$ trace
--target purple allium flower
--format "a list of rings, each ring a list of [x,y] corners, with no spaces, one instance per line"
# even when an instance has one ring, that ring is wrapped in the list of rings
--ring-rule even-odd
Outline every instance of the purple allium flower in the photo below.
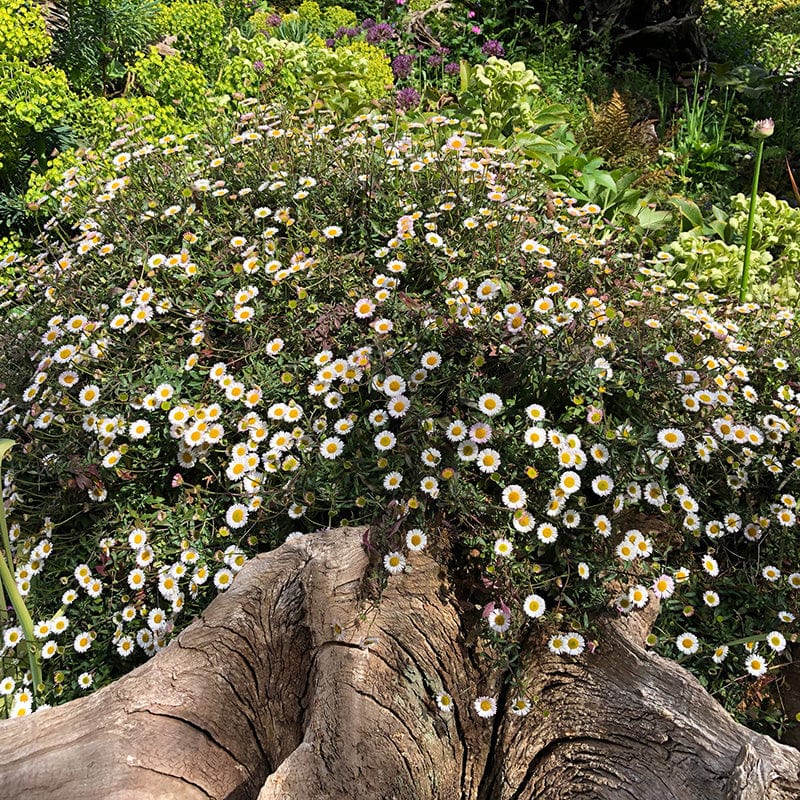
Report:
[[[426,62],[428,66],[435,67],[439,67],[442,63],[442,59],[441,55],[433,54],[428,57]]]
[[[376,25],[376,21],[373,19],[368,17],[362,21],[361,26],[363,30],[368,30]]]
[[[326,48],[333,49],[335,45],[335,39],[331,38],[327,38],[325,41]]]
[[[420,96],[416,89],[410,87],[399,89],[396,93],[396,104],[398,109],[402,110],[406,110],[417,107],[420,101]]]
[[[454,75],[459,74],[460,70],[460,64],[457,62],[450,62],[444,65],[444,70],[445,74],[450,75]]]
[[[392,59],[391,66],[395,79],[400,80],[407,78],[411,74],[415,60],[416,60],[415,56],[406,54],[401,54]]]
[[[334,38],[338,40],[346,37],[351,38],[358,36],[361,32],[359,28],[348,27],[344,26],[340,26],[334,34]]]
[[[482,53],[486,56],[494,56],[501,59],[505,53],[503,45],[498,40],[490,39],[484,43],[481,49]]]
[[[272,14],[267,17],[266,23],[271,27],[279,27],[282,23],[282,17],[278,14]]]
[[[388,23],[381,22],[370,27],[366,33],[366,39],[369,44],[378,44],[393,38],[395,34],[393,26]]]

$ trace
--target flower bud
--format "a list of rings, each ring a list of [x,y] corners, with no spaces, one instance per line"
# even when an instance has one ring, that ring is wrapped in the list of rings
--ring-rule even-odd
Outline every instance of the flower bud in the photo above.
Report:
[[[766,138],[772,135],[774,131],[774,122],[772,118],[761,120],[759,120],[754,123],[752,131],[752,135],[757,138]]]

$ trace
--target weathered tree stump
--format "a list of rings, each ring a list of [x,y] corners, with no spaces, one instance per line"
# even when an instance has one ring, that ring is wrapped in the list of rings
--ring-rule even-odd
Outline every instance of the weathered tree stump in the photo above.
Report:
[[[4,800],[192,800],[198,798],[278,800],[502,800],[590,798],[597,800],[786,800],[800,796],[800,752],[736,724],[685,669],[644,649],[643,641],[658,610],[655,605],[631,617],[607,620],[597,651],[572,659],[552,655],[533,632],[523,670],[537,704],[526,719],[508,714],[507,688],[485,684],[463,638],[460,615],[445,572],[429,557],[415,553],[411,573],[392,578],[378,601],[362,593],[370,562],[362,546],[364,529],[341,529],[302,537],[248,563],[231,587],[163,652],[113,685],[69,704],[0,724],[0,797]],[[477,718],[470,700],[482,693],[499,695],[499,713],[489,721]],[[440,714],[433,699],[440,691],[450,691],[458,702],[452,714]]]

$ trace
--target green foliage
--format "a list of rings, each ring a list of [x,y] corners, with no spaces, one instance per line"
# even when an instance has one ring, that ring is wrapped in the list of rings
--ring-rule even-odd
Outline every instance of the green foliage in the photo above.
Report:
[[[568,630],[578,656],[610,603],[627,613],[656,587],[664,595],[656,627],[661,652],[676,656],[675,638],[691,630],[702,642],[698,658],[680,656],[719,690],[751,669],[741,637],[765,641],[773,629],[791,634],[800,576],[795,514],[800,432],[794,387],[800,336],[791,312],[729,306],[687,284],[672,292],[665,286],[666,253],[644,263],[589,203],[546,189],[548,176],[521,153],[485,145],[464,121],[437,115],[411,124],[370,114],[342,125],[249,102],[231,114],[242,126],[146,145],[129,136],[82,160],[51,193],[60,206],[34,252],[19,259],[29,281],[0,294],[0,377],[8,396],[0,405],[3,434],[27,441],[11,458],[5,491],[17,580],[36,619],[54,620],[60,608],[70,624],[68,638],[51,629],[43,699],[66,699],[80,692],[76,679],[85,671],[100,686],[165,645],[189,617],[227,586],[251,554],[320,527],[363,522],[393,581],[415,557],[413,530],[422,530],[432,552],[462,578],[470,605],[508,608],[509,630],[476,623],[498,666],[514,674],[516,645]],[[787,661],[779,647],[759,651],[776,669]],[[6,675],[19,667],[21,654],[12,648],[3,664]],[[731,650],[719,665],[705,658],[723,644]],[[526,612],[533,593],[542,597],[540,618]]]
[[[366,94],[366,100],[384,98],[394,82],[393,75],[388,56],[380,47],[358,40],[337,47],[335,51],[335,69],[356,74]]]
[[[51,38],[47,31],[40,4],[29,0],[4,0],[0,5],[0,60],[16,60],[32,62],[46,58],[49,54],[52,46]]]
[[[355,13],[350,10],[337,5],[334,5],[324,8],[318,26],[317,32],[324,38],[332,36],[341,27],[355,27],[358,23],[358,19]]]
[[[772,0],[706,0],[703,4],[702,22],[709,35],[713,55],[717,60],[759,65],[782,74],[796,71],[800,65],[800,5],[796,2],[776,2]]]
[[[471,115],[476,127],[490,138],[509,135],[515,131],[530,129],[533,125],[536,113],[545,103],[541,96],[541,88],[534,73],[521,62],[512,63],[492,56],[485,63],[472,66],[463,61],[461,65],[461,83],[457,98],[458,105]]]
[[[253,13],[248,19],[248,23],[254,32],[262,32],[267,30],[271,27],[268,22],[269,19],[275,12],[260,10]]]
[[[713,207],[713,219],[706,224],[697,206],[683,198],[675,201],[689,229],[684,231],[664,249],[676,258],[669,271],[677,282],[694,281],[704,289],[730,296],[737,293],[744,254],[744,238],[748,218],[749,200],[742,193],[731,198],[729,211]],[[754,221],[749,298],[758,302],[771,303],[776,301],[796,305],[800,299],[800,210],[768,193],[758,196]]]
[[[658,158],[658,138],[651,121],[637,122],[633,119],[628,103],[615,88],[611,97],[607,102],[597,106],[589,99],[588,103],[589,117],[584,127],[587,149],[602,156],[613,167],[622,167],[642,173]]]
[[[51,134],[59,126],[64,125],[72,110],[76,107],[78,100],[71,90],[65,74],[60,70],[51,66],[38,67],[24,62],[0,60],[0,186],[6,189],[11,182],[17,183],[15,174],[20,168],[27,169],[34,158],[38,159],[42,167],[49,153],[48,144],[53,144]]]
[[[385,97],[394,80],[387,56],[380,48],[358,41],[342,44],[333,50],[313,41],[301,42],[259,36],[249,40],[234,30],[228,37],[229,48],[239,54],[229,59],[223,68],[215,90],[219,93],[231,95],[236,91],[255,96],[263,85],[268,95],[289,100],[296,105],[310,104],[321,100],[329,108],[346,115],[355,113],[375,100]],[[258,71],[254,69],[255,62],[260,62]]]
[[[252,3],[247,0],[223,0],[219,3],[227,27],[238,26],[246,23],[247,19],[252,13]]]
[[[67,0],[63,4],[59,4],[53,16],[55,45],[54,60],[68,75],[73,86],[80,90],[103,92],[117,87],[126,76],[128,63],[136,52],[154,41],[157,35],[156,15],[160,7],[158,0]]]
[[[257,36],[249,40],[235,30],[230,32],[226,38],[228,49],[238,54],[226,59],[215,88],[218,94],[233,94],[238,91],[250,95],[257,94],[259,85],[267,82],[275,96],[292,97],[302,94],[303,83],[315,72],[315,59],[320,49],[303,43]],[[263,66],[258,72],[254,66],[257,61]]]
[[[179,0],[163,7],[157,18],[160,34],[176,36],[174,47],[179,50],[184,60],[200,68],[209,80],[215,80],[223,61],[223,34],[226,23],[222,12],[216,3],[191,0]]]
[[[302,19],[295,14],[284,16],[280,25],[272,31],[272,35],[278,39],[299,43],[307,42],[313,37],[313,25],[308,21]]]
[[[161,55],[153,46],[147,54],[140,56],[131,67],[135,81],[135,88],[139,93],[149,95],[165,106],[173,106],[182,118],[197,124],[206,117],[210,107],[206,77],[200,68],[191,63],[184,61],[180,55]]]
[[[313,0],[304,0],[295,10],[295,12],[301,20],[308,22],[310,25],[315,26],[320,22],[322,14],[319,4]]]

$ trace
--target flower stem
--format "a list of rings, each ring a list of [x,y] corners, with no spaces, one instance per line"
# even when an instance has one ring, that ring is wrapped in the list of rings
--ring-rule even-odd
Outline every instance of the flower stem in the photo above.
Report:
[[[27,652],[32,679],[33,693],[35,698],[42,682],[41,671],[35,638],[33,621],[24,600],[17,587],[14,575],[14,566],[3,500],[0,494],[0,537],[2,541],[3,551],[0,555],[0,585],[4,587],[25,637],[25,648]],[[12,440],[2,439],[0,443],[0,464],[4,455],[13,445]],[[0,486],[2,486],[2,473],[0,469]],[[5,612],[5,598],[3,597],[3,612]]]
[[[739,295],[739,302],[744,303],[749,284],[749,273],[752,245],[752,236],[754,224],[760,169],[764,146],[764,139],[761,137],[758,141],[751,193],[745,241],[745,248]]]

